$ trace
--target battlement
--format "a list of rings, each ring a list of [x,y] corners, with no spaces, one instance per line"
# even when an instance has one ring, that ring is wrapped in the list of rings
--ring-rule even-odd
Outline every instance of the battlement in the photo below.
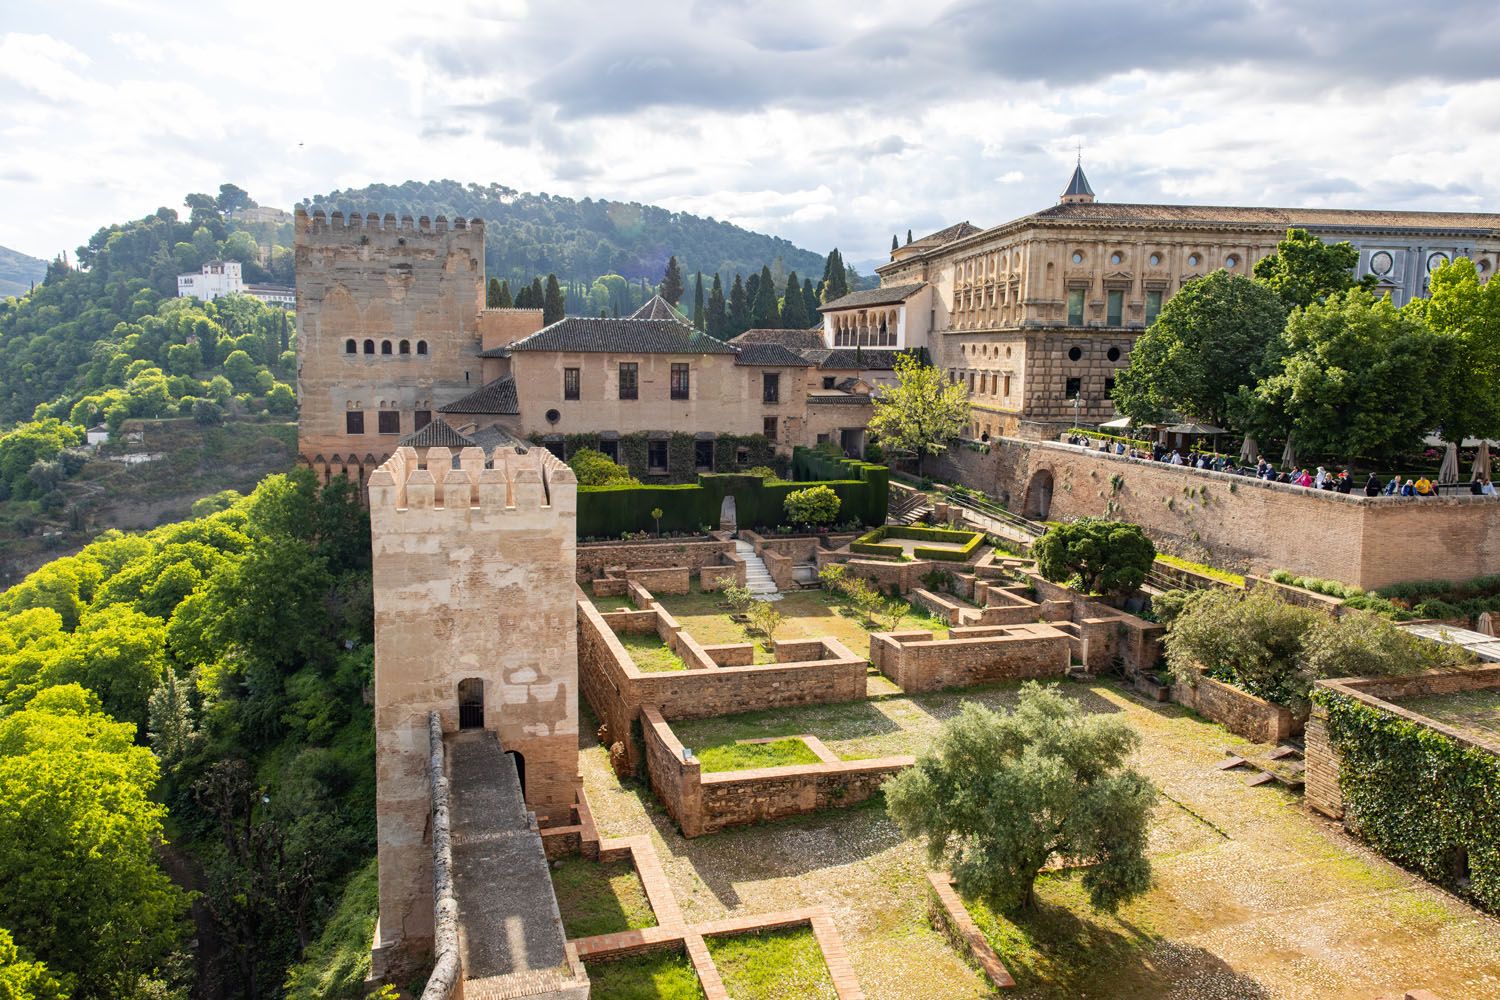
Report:
[[[498,447],[488,461],[482,448],[468,447],[458,451],[458,465],[454,467],[452,450],[444,447],[428,448],[425,464],[420,463],[415,449],[402,447],[369,476],[369,497],[372,512],[382,509],[398,511],[442,509],[465,511],[478,508],[506,512],[549,510],[559,514],[576,513],[576,478],[570,467],[543,448],[522,453]]]
[[[294,225],[299,237],[306,240],[320,237],[339,242],[347,240],[350,235],[375,233],[390,234],[408,238],[445,236],[450,233],[473,233],[483,240],[484,222],[482,218],[466,219],[458,216],[451,221],[441,214],[434,219],[424,216],[414,220],[409,214],[398,218],[391,212],[384,215],[351,213],[347,217],[338,209],[327,214],[320,208],[309,213],[305,207],[299,205],[294,212]]]

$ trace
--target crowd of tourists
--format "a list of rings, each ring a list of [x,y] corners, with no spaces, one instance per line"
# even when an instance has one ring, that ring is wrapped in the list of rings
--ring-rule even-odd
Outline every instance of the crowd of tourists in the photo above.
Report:
[[[1236,458],[1222,454],[1197,451],[1182,452],[1158,443],[1145,449],[1121,440],[1102,440],[1096,450],[1135,459],[1252,477],[1268,481],[1349,495],[1358,493],[1367,496],[1436,497],[1439,493],[1439,485],[1425,476],[1402,477],[1399,473],[1386,480],[1371,472],[1361,487],[1347,469],[1335,472],[1320,465],[1311,471],[1305,468],[1284,467],[1280,470],[1262,457],[1253,465],[1242,465]],[[1496,487],[1488,477],[1475,477],[1466,486],[1471,495],[1497,496]],[[1068,438],[1068,443],[1088,447],[1092,441],[1076,435]]]

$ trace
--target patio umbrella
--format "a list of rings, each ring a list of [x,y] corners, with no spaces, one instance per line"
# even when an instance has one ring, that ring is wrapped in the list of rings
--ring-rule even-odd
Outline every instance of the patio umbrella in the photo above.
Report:
[[[1253,436],[1246,435],[1239,456],[1239,461],[1245,465],[1251,465],[1257,463],[1259,459],[1259,454],[1258,445]]]
[[[1132,425],[1132,418],[1128,416],[1124,416],[1099,424],[1100,429],[1112,430],[1113,429],[1129,429]]]
[[[1459,473],[1458,446],[1454,443],[1448,443],[1445,448],[1444,456],[1439,471],[1438,480],[1439,484],[1450,484],[1458,482]]]
[[[1224,429],[1210,425],[1193,422],[1185,422],[1172,425],[1167,428],[1168,432],[1178,434],[1212,436],[1227,433]]]
[[[1473,480],[1489,480],[1491,472],[1491,465],[1488,447],[1488,441],[1480,441],[1472,467],[1471,476]]]
[[[1281,457],[1281,463],[1284,469],[1290,470],[1297,466],[1297,460],[1295,452],[1291,433],[1289,431],[1284,450]]]

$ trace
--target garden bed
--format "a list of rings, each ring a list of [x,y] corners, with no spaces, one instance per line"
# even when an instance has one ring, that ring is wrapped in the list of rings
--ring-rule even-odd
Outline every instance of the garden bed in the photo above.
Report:
[[[631,657],[638,669],[648,672],[686,671],[686,666],[682,659],[663,641],[657,635],[650,633],[645,634],[617,633],[617,637]]]
[[[657,922],[639,877],[629,861],[601,863],[579,858],[569,858],[553,863],[552,878],[567,938],[574,939],[657,926]]]
[[[736,1000],[836,1000],[838,995],[811,927],[802,926],[735,935],[705,937],[705,943],[729,995]]]
[[[724,772],[791,765],[820,763],[820,759],[800,737],[787,737],[766,742],[756,741],[737,742],[704,748],[694,748],[694,755],[699,762],[703,773]]]
[[[672,950],[627,957],[615,960],[588,962],[586,966],[589,975],[591,1000],[703,1000],[704,995],[693,967],[684,951]]]
[[[850,543],[850,552],[894,558],[910,557],[920,560],[925,559],[958,562],[967,562],[984,542],[984,533],[978,532],[909,526],[885,525],[868,532]]]

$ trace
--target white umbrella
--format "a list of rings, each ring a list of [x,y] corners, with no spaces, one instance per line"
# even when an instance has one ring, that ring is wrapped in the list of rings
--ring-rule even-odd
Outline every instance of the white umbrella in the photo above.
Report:
[[[1454,443],[1448,443],[1445,448],[1445,452],[1439,471],[1438,480],[1439,484],[1448,484],[1457,483],[1459,475],[1458,446]]]
[[[1297,461],[1291,433],[1289,431],[1284,450],[1281,457],[1281,463],[1284,469],[1290,470],[1296,467]]]
[[[1259,456],[1258,444],[1252,436],[1247,435],[1244,440],[1239,456],[1239,460],[1242,464],[1249,465],[1257,463]]]
[[[1487,441],[1481,441],[1477,449],[1471,472],[1472,479],[1481,481],[1490,479],[1491,469],[1491,464]]]

